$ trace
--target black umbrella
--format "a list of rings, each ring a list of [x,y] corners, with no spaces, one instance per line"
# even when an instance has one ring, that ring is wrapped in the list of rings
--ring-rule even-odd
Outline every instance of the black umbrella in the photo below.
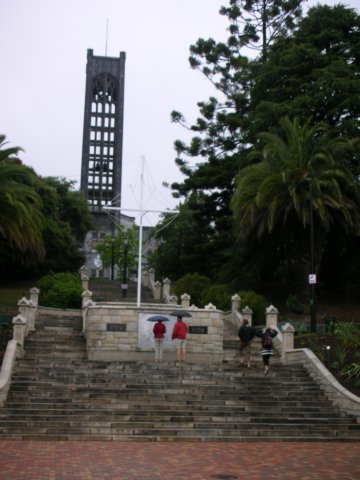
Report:
[[[192,315],[188,312],[184,310],[176,310],[172,312],[169,315],[183,318],[181,317],[191,317]]]
[[[170,320],[166,317],[162,315],[154,315],[152,316],[147,318],[147,321],[155,322],[160,321],[165,322]]]

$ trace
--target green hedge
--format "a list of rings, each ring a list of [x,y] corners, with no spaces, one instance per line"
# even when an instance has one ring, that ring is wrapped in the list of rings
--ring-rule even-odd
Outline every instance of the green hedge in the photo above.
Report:
[[[79,274],[78,273],[64,272],[62,273],[50,274],[41,278],[38,283],[38,287],[40,290],[40,305],[55,308],[81,308],[81,302],[82,286]]]

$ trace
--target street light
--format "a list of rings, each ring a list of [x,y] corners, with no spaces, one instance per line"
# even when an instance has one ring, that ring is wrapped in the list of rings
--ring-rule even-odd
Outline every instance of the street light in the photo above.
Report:
[[[314,231],[313,208],[313,191],[312,178],[310,178],[309,189],[309,210],[310,220],[309,218],[310,226],[310,269],[311,271],[309,275],[310,293],[310,303],[311,325],[311,332],[316,334],[316,310],[315,289],[316,281],[315,264],[314,241]]]
[[[124,239],[124,261],[123,274],[122,293],[122,297],[125,298],[127,297],[127,291],[128,287],[127,280],[127,271],[128,243],[128,236],[129,235],[125,234]]]

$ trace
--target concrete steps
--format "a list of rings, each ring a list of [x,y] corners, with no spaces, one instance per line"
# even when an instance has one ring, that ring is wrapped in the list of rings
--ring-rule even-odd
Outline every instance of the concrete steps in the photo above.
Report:
[[[167,363],[124,362],[91,362],[86,359],[85,341],[81,332],[81,317],[62,319],[40,317],[36,326],[37,330],[27,338],[25,357],[17,360],[13,381],[6,405],[0,409],[0,439],[177,441],[231,441],[282,440],[301,441],[318,440],[351,441],[360,439],[360,426],[352,417],[341,415],[312,380],[302,366],[284,367],[274,358],[272,371],[265,378],[259,354],[260,347],[254,343],[254,353],[257,357],[251,369],[240,367],[235,360],[219,365],[199,365]]]

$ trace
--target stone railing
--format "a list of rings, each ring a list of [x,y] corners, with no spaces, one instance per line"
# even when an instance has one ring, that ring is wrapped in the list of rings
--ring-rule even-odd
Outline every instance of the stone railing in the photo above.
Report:
[[[16,340],[13,339],[8,342],[7,346],[3,360],[1,369],[0,374],[0,405],[2,406],[6,401],[11,382],[11,379],[15,363],[16,358],[23,356],[23,351]]]
[[[331,400],[333,404],[337,406],[340,410],[348,414],[356,416],[359,424],[360,422],[360,397],[353,394],[343,387],[335,378],[318,358],[311,350],[306,348],[302,349],[294,349],[294,336],[295,328],[288,323],[282,328],[282,344],[281,353],[282,363],[287,365],[298,364],[302,364],[306,369],[314,380],[318,384]]]
[[[16,359],[24,355],[24,344],[26,336],[31,332],[35,330],[35,323],[37,314],[39,290],[33,287],[29,292],[30,294],[30,299],[22,298],[18,301],[19,314],[13,318],[12,322],[13,326],[13,338],[8,342],[1,368],[0,375],[0,405],[3,405],[7,398],[8,392],[11,382],[11,378]]]

